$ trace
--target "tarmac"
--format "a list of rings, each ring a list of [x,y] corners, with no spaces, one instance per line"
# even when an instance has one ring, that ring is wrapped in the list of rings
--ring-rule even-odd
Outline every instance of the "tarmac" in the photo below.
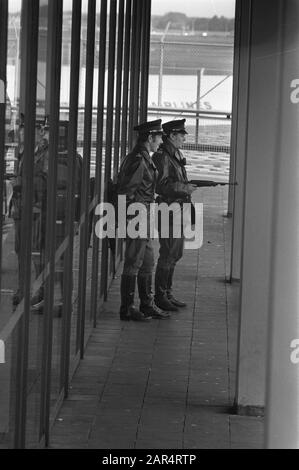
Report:
[[[51,431],[50,448],[85,449],[257,449],[263,447],[264,422],[262,417],[237,416],[233,411],[236,381],[236,369],[239,283],[228,283],[229,275],[231,219],[226,217],[227,199],[227,187],[197,189],[196,201],[204,203],[204,238],[202,247],[195,250],[185,250],[184,256],[177,266],[175,276],[175,295],[187,302],[187,306],[166,320],[152,320],[148,323],[124,322],[119,321],[119,288],[121,265],[109,291],[108,300],[101,309],[97,326],[92,333],[86,348],[85,355],[73,377],[68,398],[64,401]]]

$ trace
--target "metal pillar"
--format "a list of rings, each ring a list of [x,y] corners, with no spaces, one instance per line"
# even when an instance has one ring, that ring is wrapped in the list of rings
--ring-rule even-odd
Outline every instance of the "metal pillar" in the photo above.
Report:
[[[243,233],[242,228],[244,212],[245,179],[246,157],[246,150],[248,119],[248,103],[250,50],[251,22],[251,0],[245,3],[238,0],[236,4],[236,28],[235,49],[234,72],[233,106],[231,140],[231,157],[230,180],[238,181],[238,186],[230,186],[230,196],[233,202],[233,208],[228,210],[232,212],[232,228],[230,278],[231,281],[240,280],[241,270],[241,258]]]
[[[63,333],[62,356],[63,359],[61,379],[64,385],[65,397],[68,393],[69,381],[70,353],[71,318],[72,312],[72,296],[73,284],[72,280],[73,272],[73,252],[74,230],[74,212],[75,208],[74,193],[75,167],[77,148],[78,105],[79,82],[80,64],[80,46],[81,16],[82,0],[73,0],[72,9],[71,57],[70,82],[69,117],[68,140],[68,182],[66,206],[66,230],[65,235],[68,240],[67,247],[65,253],[63,280],[64,289],[63,296]]]
[[[142,122],[146,121],[147,117],[148,97],[148,87],[149,73],[150,51],[150,37],[151,29],[150,31],[151,21],[151,0],[146,0],[142,12],[142,37],[141,42],[142,46],[141,63],[141,86],[140,109],[140,121]]]
[[[8,0],[4,0],[3,2],[0,2],[0,205],[1,209],[0,228],[0,232],[2,235],[2,226],[3,222],[2,218],[4,177],[5,169],[5,122],[6,100],[6,88],[7,78],[6,74],[7,56],[7,44],[8,22]],[[0,247],[0,268],[2,265],[2,241]],[[0,293],[1,291],[1,275],[0,277]]]
[[[129,149],[133,148],[134,142],[133,126],[137,124],[138,120],[139,93],[140,65],[140,50],[139,46],[140,42],[141,22],[141,2],[137,0],[133,0],[132,19],[131,51],[130,83],[130,91],[129,106],[130,110],[129,117],[129,134],[128,138],[129,144]]]
[[[113,173],[113,179],[117,174],[119,164],[120,144],[120,131],[122,111],[121,107],[122,89],[122,70],[123,66],[124,46],[123,42],[124,36],[124,6],[125,0],[120,0],[119,6],[118,19],[118,26],[117,49],[116,79],[116,87],[115,110],[115,121],[114,144]]]
[[[160,46],[160,52],[159,71],[158,91],[158,107],[162,107],[162,96],[163,78],[163,74],[164,54],[164,42],[162,38],[161,37]]]
[[[107,201],[108,183],[111,177],[112,148],[114,111],[114,86],[115,50],[116,28],[116,16],[117,4],[116,0],[110,0],[109,29],[109,45],[108,68],[107,102],[106,134],[105,168],[104,181],[104,201]],[[105,300],[107,300],[108,280],[108,268],[109,252],[108,239],[104,238],[102,242],[101,277],[101,294],[103,294]]]
[[[241,56],[240,58],[241,42],[241,31],[244,32],[244,23],[242,28],[241,25],[241,9],[250,7],[250,2],[248,2],[244,8],[244,1],[243,6],[239,0],[237,0],[235,6],[234,50],[233,71],[233,88],[232,111],[231,139],[230,162],[230,171],[229,180],[232,184],[236,179],[236,161],[237,155],[236,150],[238,113],[239,91],[239,86],[243,82],[239,83],[240,64]],[[232,218],[234,204],[235,190],[235,186],[229,186],[228,203],[228,209],[227,216]]]
[[[107,12],[107,0],[101,0],[100,25],[100,39],[99,62],[98,89],[97,123],[97,136],[96,159],[95,182],[93,208],[101,201],[102,160],[103,142],[104,110],[105,73],[106,56]],[[93,319],[93,326],[96,327],[98,292],[99,254],[99,240],[93,229],[93,243],[92,266],[91,295],[91,315]]]
[[[80,248],[79,263],[78,308],[77,339],[77,349],[80,349],[80,355],[83,359],[84,351],[85,315],[86,293],[87,257],[89,242],[89,236],[88,232],[89,224],[90,177],[90,157],[91,153],[93,98],[94,68],[95,29],[96,7],[96,0],[89,0],[88,6],[87,27],[86,60],[85,100],[84,125],[84,137],[83,160],[81,192],[80,229]]]
[[[120,139],[121,135],[121,119],[123,115],[122,102],[122,87],[123,73],[124,51],[124,33],[125,35],[124,26],[125,0],[120,0],[119,3],[118,20],[118,24],[117,28],[118,32],[117,39],[117,52],[116,75],[116,87],[115,110],[114,146],[113,168],[112,177],[113,181],[115,181],[118,173],[121,145]],[[121,254],[122,243],[122,239],[116,239],[114,247],[112,244],[111,256],[112,274],[114,279],[116,274],[116,265]]]
[[[22,83],[20,101],[24,106],[25,113],[24,126],[24,151],[23,178],[24,183],[22,187],[24,204],[22,212],[21,227],[23,235],[21,239],[21,255],[23,258],[21,279],[24,279],[24,312],[21,320],[19,340],[18,359],[20,366],[20,373],[17,378],[16,391],[16,407],[15,426],[16,432],[14,446],[16,448],[25,448],[25,437],[27,406],[27,380],[29,336],[30,302],[31,274],[32,219],[33,181],[35,137],[36,101],[37,73],[38,39],[39,11],[39,0],[28,0],[22,4],[21,22],[22,26],[22,54],[21,69]]]
[[[124,51],[124,60],[123,83],[123,91],[122,114],[121,137],[121,158],[125,157],[127,147],[128,137],[128,104],[129,82],[130,60],[131,29],[132,2],[132,0],[127,0],[126,4],[125,25]]]
[[[197,98],[196,102],[198,111],[200,108],[200,104],[201,90],[201,86],[202,78],[204,71],[204,69],[199,69],[197,72]],[[195,144],[198,145],[199,139],[199,115],[197,112],[196,117],[196,121],[195,140]]]
[[[142,2],[138,1],[137,2],[136,17],[133,25],[136,29],[136,37],[135,58],[135,67],[133,71],[134,75],[133,98],[132,102],[133,106],[133,111],[132,115],[133,117],[132,122],[133,126],[139,121],[140,113],[140,96],[141,94],[140,89],[141,67],[141,52],[142,50],[140,46],[141,42],[142,23],[143,19],[142,14]]]
[[[49,2],[48,11],[48,35],[47,58],[46,97],[46,114],[49,114],[49,123],[50,127],[49,138],[49,155],[47,193],[46,224],[45,266],[49,265],[49,271],[46,276],[45,283],[45,301],[44,316],[45,322],[43,344],[43,355],[41,389],[40,430],[40,438],[45,434],[45,445],[48,446],[49,442],[49,427],[51,384],[51,376],[53,329],[53,311],[55,276],[55,254],[56,248],[55,244],[56,234],[56,194],[57,172],[57,160],[59,127],[61,60],[62,28],[62,0],[54,0]]]

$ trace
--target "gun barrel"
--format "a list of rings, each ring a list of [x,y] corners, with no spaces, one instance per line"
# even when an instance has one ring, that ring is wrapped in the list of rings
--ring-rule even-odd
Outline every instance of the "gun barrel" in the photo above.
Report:
[[[192,180],[188,182],[199,187],[217,186],[216,185],[217,183],[211,180]]]
[[[231,182],[233,183],[227,182],[219,182],[211,180],[192,180],[188,183],[198,186],[196,187],[208,187],[212,186],[214,187],[220,185],[222,186],[227,185],[236,185],[239,183],[235,182]]]

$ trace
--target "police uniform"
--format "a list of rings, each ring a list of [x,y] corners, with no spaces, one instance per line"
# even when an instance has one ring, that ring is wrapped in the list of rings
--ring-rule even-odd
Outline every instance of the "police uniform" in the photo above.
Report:
[[[20,256],[21,238],[21,215],[22,193],[22,171],[21,173],[24,152],[24,148],[23,141],[19,143],[17,156],[18,160],[16,176],[15,180],[13,180],[13,192],[11,201],[10,206],[10,216],[14,219],[15,233],[15,251],[17,255],[18,261],[18,289],[14,294],[12,299],[13,305],[17,305],[21,300],[23,296],[23,290],[24,280],[22,276],[23,272],[22,265],[23,258]],[[20,129],[24,130],[24,125],[22,122],[20,125]]]
[[[36,146],[34,154],[33,185],[33,208],[32,231],[32,258],[36,273],[37,278],[43,270],[44,266],[46,211],[47,171],[48,172],[48,140],[42,137]],[[18,158],[19,159],[17,175],[14,187],[12,206],[12,216],[15,221],[15,250],[17,254],[19,262],[19,287],[13,298],[13,305],[19,304],[23,296],[23,281],[20,275],[23,273],[22,266],[22,259],[20,251],[21,229],[21,219],[23,208],[23,201],[22,199],[24,152],[23,146],[21,146]],[[41,287],[31,300],[31,305],[38,307],[43,298],[43,288]],[[46,126],[37,125],[36,128],[39,129]],[[24,128],[24,123],[21,121],[20,128]]]
[[[186,161],[181,152],[175,147],[167,136],[172,132],[188,134],[185,128],[185,119],[167,122],[162,126],[166,135],[163,139],[163,143],[152,158],[158,170],[158,179],[156,189],[158,196],[156,202],[169,204],[178,203],[182,206],[185,203],[191,201],[191,192],[185,168]],[[161,226],[159,226],[159,241],[160,245],[159,256],[155,276],[155,302],[162,310],[175,311],[186,304],[174,298],[172,291],[173,276],[176,264],[183,256],[184,241],[183,228],[181,225],[181,236],[177,238],[173,236],[173,219],[170,211],[169,228],[169,237],[165,238],[161,237]]]
[[[130,238],[127,234],[123,271],[121,281],[121,296],[120,319],[123,320],[146,321],[152,318],[165,318],[170,315],[167,315],[155,306],[151,290],[152,274],[154,266],[154,255],[149,230],[149,223],[147,224],[147,237]],[[121,165],[118,177],[118,194],[126,196],[127,207],[132,203],[142,203],[146,211],[147,223],[149,222],[150,204],[154,202],[157,173],[156,167],[152,160],[148,150],[144,143],[139,138],[139,142],[129,154],[124,159]],[[162,134],[161,119],[144,123],[133,128],[141,136],[147,136],[150,134]],[[140,309],[138,310],[134,305],[134,297],[136,281],[137,276],[138,289],[140,300]]]

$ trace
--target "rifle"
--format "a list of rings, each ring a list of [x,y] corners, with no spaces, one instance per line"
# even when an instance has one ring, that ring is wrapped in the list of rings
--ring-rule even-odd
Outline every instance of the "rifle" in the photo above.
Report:
[[[192,184],[198,187],[214,187],[219,185],[222,186],[226,185],[230,185],[234,186],[238,184],[237,182],[230,183],[228,182],[219,182],[211,180],[192,180],[188,182],[190,183],[188,184]]]

